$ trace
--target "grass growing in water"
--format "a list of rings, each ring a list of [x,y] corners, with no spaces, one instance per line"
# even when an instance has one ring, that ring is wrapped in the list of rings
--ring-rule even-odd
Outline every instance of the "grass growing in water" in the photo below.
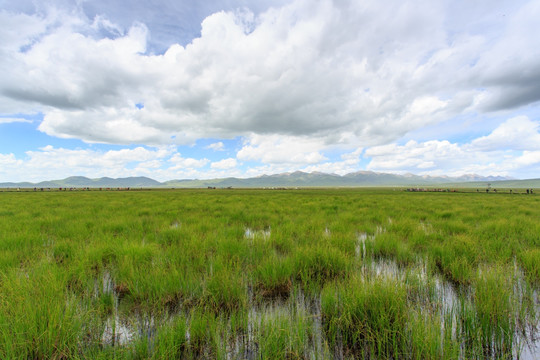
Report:
[[[361,353],[364,357],[385,358],[400,358],[406,352],[404,339],[407,316],[407,295],[406,290],[402,283],[390,278],[371,279],[366,281],[362,279],[355,278],[344,283],[335,283],[325,288],[321,294],[323,321],[328,338],[336,342],[333,346],[343,346],[347,353]]]
[[[523,343],[538,337],[539,232],[540,199],[535,196],[451,193],[411,193],[383,190],[320,190],[288,191],[237,190],[229,191],[186,190],[182,191],[0,193],[3,208],[0,220],[0,357],[17,359],[80,358],[143,358],[310,357],[340,357],[405,358],[518,357]],[[129,339],[119,344],[103,340],[107,329],[131,325]],[[286,301],[286,310],[254,318],[250,314],[259,306],[275,306]],[[314,305],[299,307],[301,292]]]

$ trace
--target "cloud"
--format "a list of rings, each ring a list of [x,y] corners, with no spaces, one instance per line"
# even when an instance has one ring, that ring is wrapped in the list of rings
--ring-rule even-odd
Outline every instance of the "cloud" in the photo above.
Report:
[[[10,123],[19,122],[28,123],[32,123],[32,121],[27,119],[22,118],[18,118],[0,117],[0,124]]]
[[[92,178],[103,176],[117,177],[147,175],[152,174],[151,169],[156,167],[157,163],[171,155],[172,148],[164,148],[148,149],[141,147],[127,149],[104,151],[100,151],[89,149],[73,149],[57,148],[49,145],[37,150],[26,152],[26,158],[18,159],[12,154],[0,154],[0,178],[10,181],[38,181],[54,179],[75,175],[87,176]]]
[[[499,126],[490,134],[476,139],[472,142],[472,146],[476,149],[483,150],[509,149],[520,150],[527,150],[540,149],[540,133],[538,132],[540,128],[540,122],[531,120],[526,116],[520,116],[509,119]]]
[[[397,171],[404,172],[408,171],[415,172],[423,171],[429,169],[452,169],[458,164],[466,160],[469,155],[457,144],[453,144],[447,141],[430,141],[419,143],[412,140],[403,145],[393,144],[369,148],[365,152],[365,156],[372,159],[367,168],[371,170],[384,171]]]
[[[348,153],[345,153],[341,155],[341,158],[346,161],[357,162],[358,162],[361,155],[364,149],[360,147],[358,148],[352,152]]]
[[[363,148],[358,148],[352,152],[348,152],[341,154],[341,161],[327,161],[316,164],[306,166],[300,170],[306,172],[316,172],[331,173],[340,175],[344,175],[350,173],[355,172],[359,170],[360,162],[362,158]]]
[[[2,167],[6,168],[10,166],[14,166],[19,165],[22,163],[21,161],[16,159],[14,155],[15,154],[0,154],[0,165],[2,165]]]
[[[482,110],[500,110],[513,108],[540,101],[540,37],[530,35],[540,32],[540,25],[537,20],[540,15],[540,3],[536,1],[527,1],[509,19],[505,26],[505,34],[492,47],[486,48],[477,65],[478,69],[483,69],[479,73],[479,80],[484,87],[490,90],[481,105]]]
[[[237,158],[242,161],[256,161],[268,164],[314,164],[326,160],[325,156],[321,154],[318,150],[325,147],[320,140],[316,139],[292,137],[273,135],[269,136],[251,135],[245,142],[237,154]]]
[[[205,158],[201,159],[187,158],[183,158],[180,153],[175,153],[168,161],[174,164],[171,170],[184,169],[196,169],[201,168],[207,165],[211,161]]]
[[[504,19],[489,5],[459,5],[474,8],[488,26],[461,24],[456,12],[450,12],[445,1],[423,1],[421,5],[394,0],[390,4],[373,1],[298,1],[256,13],[248,11],[216,12],[202,20],[200,35],[186,45],[171,44],[163,54],[147,53],[148,39],[153,36],[144,23],[121,25],[100,14],[90,20],[79,12],[50,11],[37,15],[23,15],[5,11],[0,13],[0,32],[7,41],[0,44],[0,67],[4,74],[0,90],[0,112],[19,113],[42,111],[45,115],[38,129],[52,136],[118,144],[191,144],[201,138],[232,138],[238,136],[283,136],[300,139],[309,136],[325,144],[347,143],[350,147],[382,145],[398,139],[408,132],[469,112],[509,109],[539,101],[540,40],[531,35],[538,26],[539,5],[533,1],[509,10]],[[309,163],[321,161],[315,149]]]
[[[31,158],[30,162],[36,165],[40,163],[40,167],[49,167],[54,168],[66,165],[83,168],[91,168],[95,166],[106,168],[108,167],[112,168],[125,166],[132,162],[150,161],[151,160],[163,158],[170,154],[170,149],[165,148],[150,150],[142,147],[138,147],[131,149],[111,150],[104,152],[87,149],[73,149],[56,148],[49,145],[42,148],[38,151],[28,151],[26,154]]]
[[[392,144],[381,146],[377,146],[366,149],[363,156],[372,159],[367,166],[369,170],[392,172],[410,172],[420,174],[443,175],[461,175],[470,173],[500,175],[512,175],[520,173],[525,176],[536,177],[540,168],[540,151],[535,149],[540,149],[540,127],[538,123],[524,116],[509,119],[501,124],[489,134],[473,140],[469,143],[461,144],[435,140],[420,142],[412,140],[403,145]]]
[[[517,167],[521,167],[535,165],[537,166],[537,169],[540,168],[540,151],[524,151],[522,155],[515,159],[515,166]],[[537,174],[535,177],[538,178]]]
[[[354,172],[358,171],[358,162],[351,163],[347,161],[340,161],[336,162],[328,162],[315,165],[306,166],[300,170],[310,173],[313,172],[319,172],[333,174],[343,175]]]
[[[0,181],[38,181],[63,178],[74,175],[101,177],[147,176],[160,181],[191,178],[208,179],[234,176],[245,177],[296,171],[335,173],[342,175],[364,168],[375,171],[397,173],[414,173],[422,175],[460,175],[474,173],[484,175],[498,175],[536,178],[540,172],[540,150],[539,145],[540,127],[538,122],[524,116],[509,118],[489,133],[465,143],[453,142],[447,140],[409,141],[404,144],[389,144],[364,148],[360,147],[348,152],[322,143],[321,139],[305,137],[270,136],[252,135],[245,139],[235,158],[216,160],[182,156],[174,146],[156,147],[134,147],[103,151],[90,148],[82,149],[68,149],[49,145],[26,153],[24,157],[17,157],[12,153],[0,154]],[[326,152],[318,151],[326,148]]]
[[[232,158],[229,158],[214,162],[211,164],[211,168],[214,169],[219,169],[224,170],[231,169],[237,167],[238,164],[236,159]]]
[[[217,143],[213,143],[207,146],[206,149],[210,149],[216,151],[223,151],[225,150],[223,142],[215,142]]]

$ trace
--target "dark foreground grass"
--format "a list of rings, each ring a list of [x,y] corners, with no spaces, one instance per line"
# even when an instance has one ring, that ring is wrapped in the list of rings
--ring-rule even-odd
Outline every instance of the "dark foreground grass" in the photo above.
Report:
[[[408,193],[396,190],[324,189],[277,191],[249,190],[203,190],[111,192],[0,192],[0,359],[101,359],[298,358],[402,358],[407,359],[510,358],[528,354],[527,345],[538,337],[539,309],[537,289],[540,283],[540,197],[523,195],[471,193]]]

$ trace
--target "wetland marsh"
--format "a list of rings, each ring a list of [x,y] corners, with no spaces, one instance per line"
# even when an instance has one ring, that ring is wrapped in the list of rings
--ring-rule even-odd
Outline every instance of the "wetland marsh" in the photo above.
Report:
[[[535,195],[468,193],[411,193],[389,189],[212,190],[186,190],[51,192],[0,192],[0,359],[178,359],[358,359],[499,359],[514,358],[533,359],[540,356],[540,302],[537,294],[540,283],[540,198]]]

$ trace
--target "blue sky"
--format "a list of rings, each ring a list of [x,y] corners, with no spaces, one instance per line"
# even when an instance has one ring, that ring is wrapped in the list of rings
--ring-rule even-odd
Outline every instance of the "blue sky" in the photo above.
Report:
[[[540,1],[479,0],[474,2],[458,0],[377,1],[373,0],[155,1],[80,1],[54,0],[41,2],[0,0],[0,181],[40,181],[76,175],[99,177],[148,176],[160,181],[185,178],[246,177],[301,170],[343,174],[360,170],[427,175],[498,175],[519,178],[540,178],[540,37]]]

